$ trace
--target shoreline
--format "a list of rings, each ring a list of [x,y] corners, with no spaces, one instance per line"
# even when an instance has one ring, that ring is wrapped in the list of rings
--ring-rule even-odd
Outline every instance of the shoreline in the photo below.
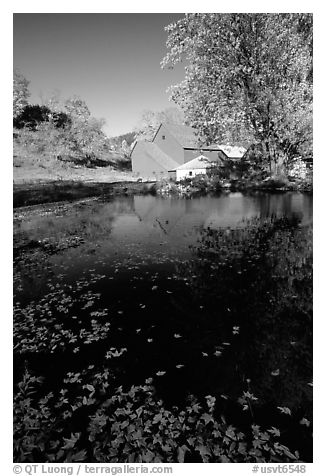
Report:
[[[31,182],[25,183],[14,183],[13,188],[13,209],[37,205],[55,203],[70,202],[83,199],[100,197],[111,198],[117,196],[128,196],[136,194],[156,194],[162,196],[170,195],[188,197],[194,196],[200,194],[235,193],[233,192],[250,193],[262,192],[271,193],[283,193],[290,192],[313,193],[313,189],[312,184],[294,184],[290,186],[276,187],[272,187],[263,183],[259,184],[255,183],[236,183],[215,188],[206,187],[205,189],[190,185],[186,187],[178,184],[168,182],[164,185],[154,181],[143,182],[131,181],[103,182],[87,181],[54,181],[35,183]]]
[[[144,182],[128,181],[106,182],[57,181],[52,182],[34,183],[22,183],[13,185],[13,209],[35,205],[76,201],[82,199],[99,197],[103,196],[109,198],[115,196],[138,194],[153,193],[153,187],[156,182]]]

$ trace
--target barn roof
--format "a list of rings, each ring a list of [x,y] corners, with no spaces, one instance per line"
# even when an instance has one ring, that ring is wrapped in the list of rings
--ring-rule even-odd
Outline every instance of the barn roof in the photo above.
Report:
[[[223,144],[212,144],[208,146],[200,145],[198,138],[196,135],[195,129],[189,126],[177,124],[167,122],[161,123],[175,138],[180,144],[184,148],[190,148],[206,150],[220,150],[226,154],[230,158],[242,158],[246,150],[245,148],[236,146],[232,146]]]
[[[246,151],[247,150],[243,147],[226,145],[218,145],[219,148],[230,158],[238,158],[238,159],[242,158]]]
[[[201,155],[181,165],[170,171],[177,170],[189,170],[198,169],[211,168],[215,166],[215,161],[211,160],[203,155]]]
[[[195,130],[191,127],[183,125],[165,122],[161,124],[174,136],[174,138],[178,141],[182,147],[187,148],[198,148],[198,139],[195,134]]]
[[[164,169],[169,170],[178,167],[179,164],[173,159],[162,151],[156,144],[152,142],[142,141],[138,141],[135,147],[140,148],[140,151],[147,157],[153,160],[164,168]]]

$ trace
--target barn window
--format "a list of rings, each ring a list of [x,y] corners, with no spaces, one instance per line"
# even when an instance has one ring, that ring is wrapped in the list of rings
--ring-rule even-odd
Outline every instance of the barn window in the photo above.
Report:
[[[162,140],[165,140],[166,137],[164,136],[166,135],[162,135]]]

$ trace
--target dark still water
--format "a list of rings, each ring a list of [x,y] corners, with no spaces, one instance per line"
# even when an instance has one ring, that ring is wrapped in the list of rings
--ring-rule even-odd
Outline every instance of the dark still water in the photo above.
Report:
[[[304,426],[297,423],[303,419],[310,421],[312,414],[312,196],[297,193],[245,195],[236,192],[225,195],[189,199],[146,196],[118,198],[110,202],[93,201],[43,208],[15,217],[15,234],[14,292],[15,300],[14,332],[15,344],[15,380],[19,382],[27,364],[31,374],[43,377],[42,392],[59,390],[67,372],[92,371],[105,365],[113,372],[115,386],[140,384],[152,376],[157,391],[168,405],[182,404],[187,395],[216,396],[224,413],[240,424],[253,412],[260,424],[287,425],[288,439],[295,438],[306,459],[312,458]],[[240,398],[249,391],[250,409]],[[289,422],[288,408],[294,423]]]

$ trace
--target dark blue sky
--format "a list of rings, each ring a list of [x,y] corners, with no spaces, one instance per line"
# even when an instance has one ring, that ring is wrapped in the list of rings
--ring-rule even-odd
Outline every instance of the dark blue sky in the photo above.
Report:
[[[30,82],[31,102],[40,103],[57,90],[63,99],[76,94],[85,100],[93,116],[107,120],[103,130],[110,136],[117,135],[132,130],[144,109],[160,110],[174,105],[168,101],[167,87],[183,80],[184,72],[182,65],[174,70],[161,70],[160,62],[166,52],[165,44],[167,37],[163,27],[180,18],[183,14],[152,13],[118,14],[111,13],[95,14],[30,14],[14,14],[14,66],[18,68]]]

